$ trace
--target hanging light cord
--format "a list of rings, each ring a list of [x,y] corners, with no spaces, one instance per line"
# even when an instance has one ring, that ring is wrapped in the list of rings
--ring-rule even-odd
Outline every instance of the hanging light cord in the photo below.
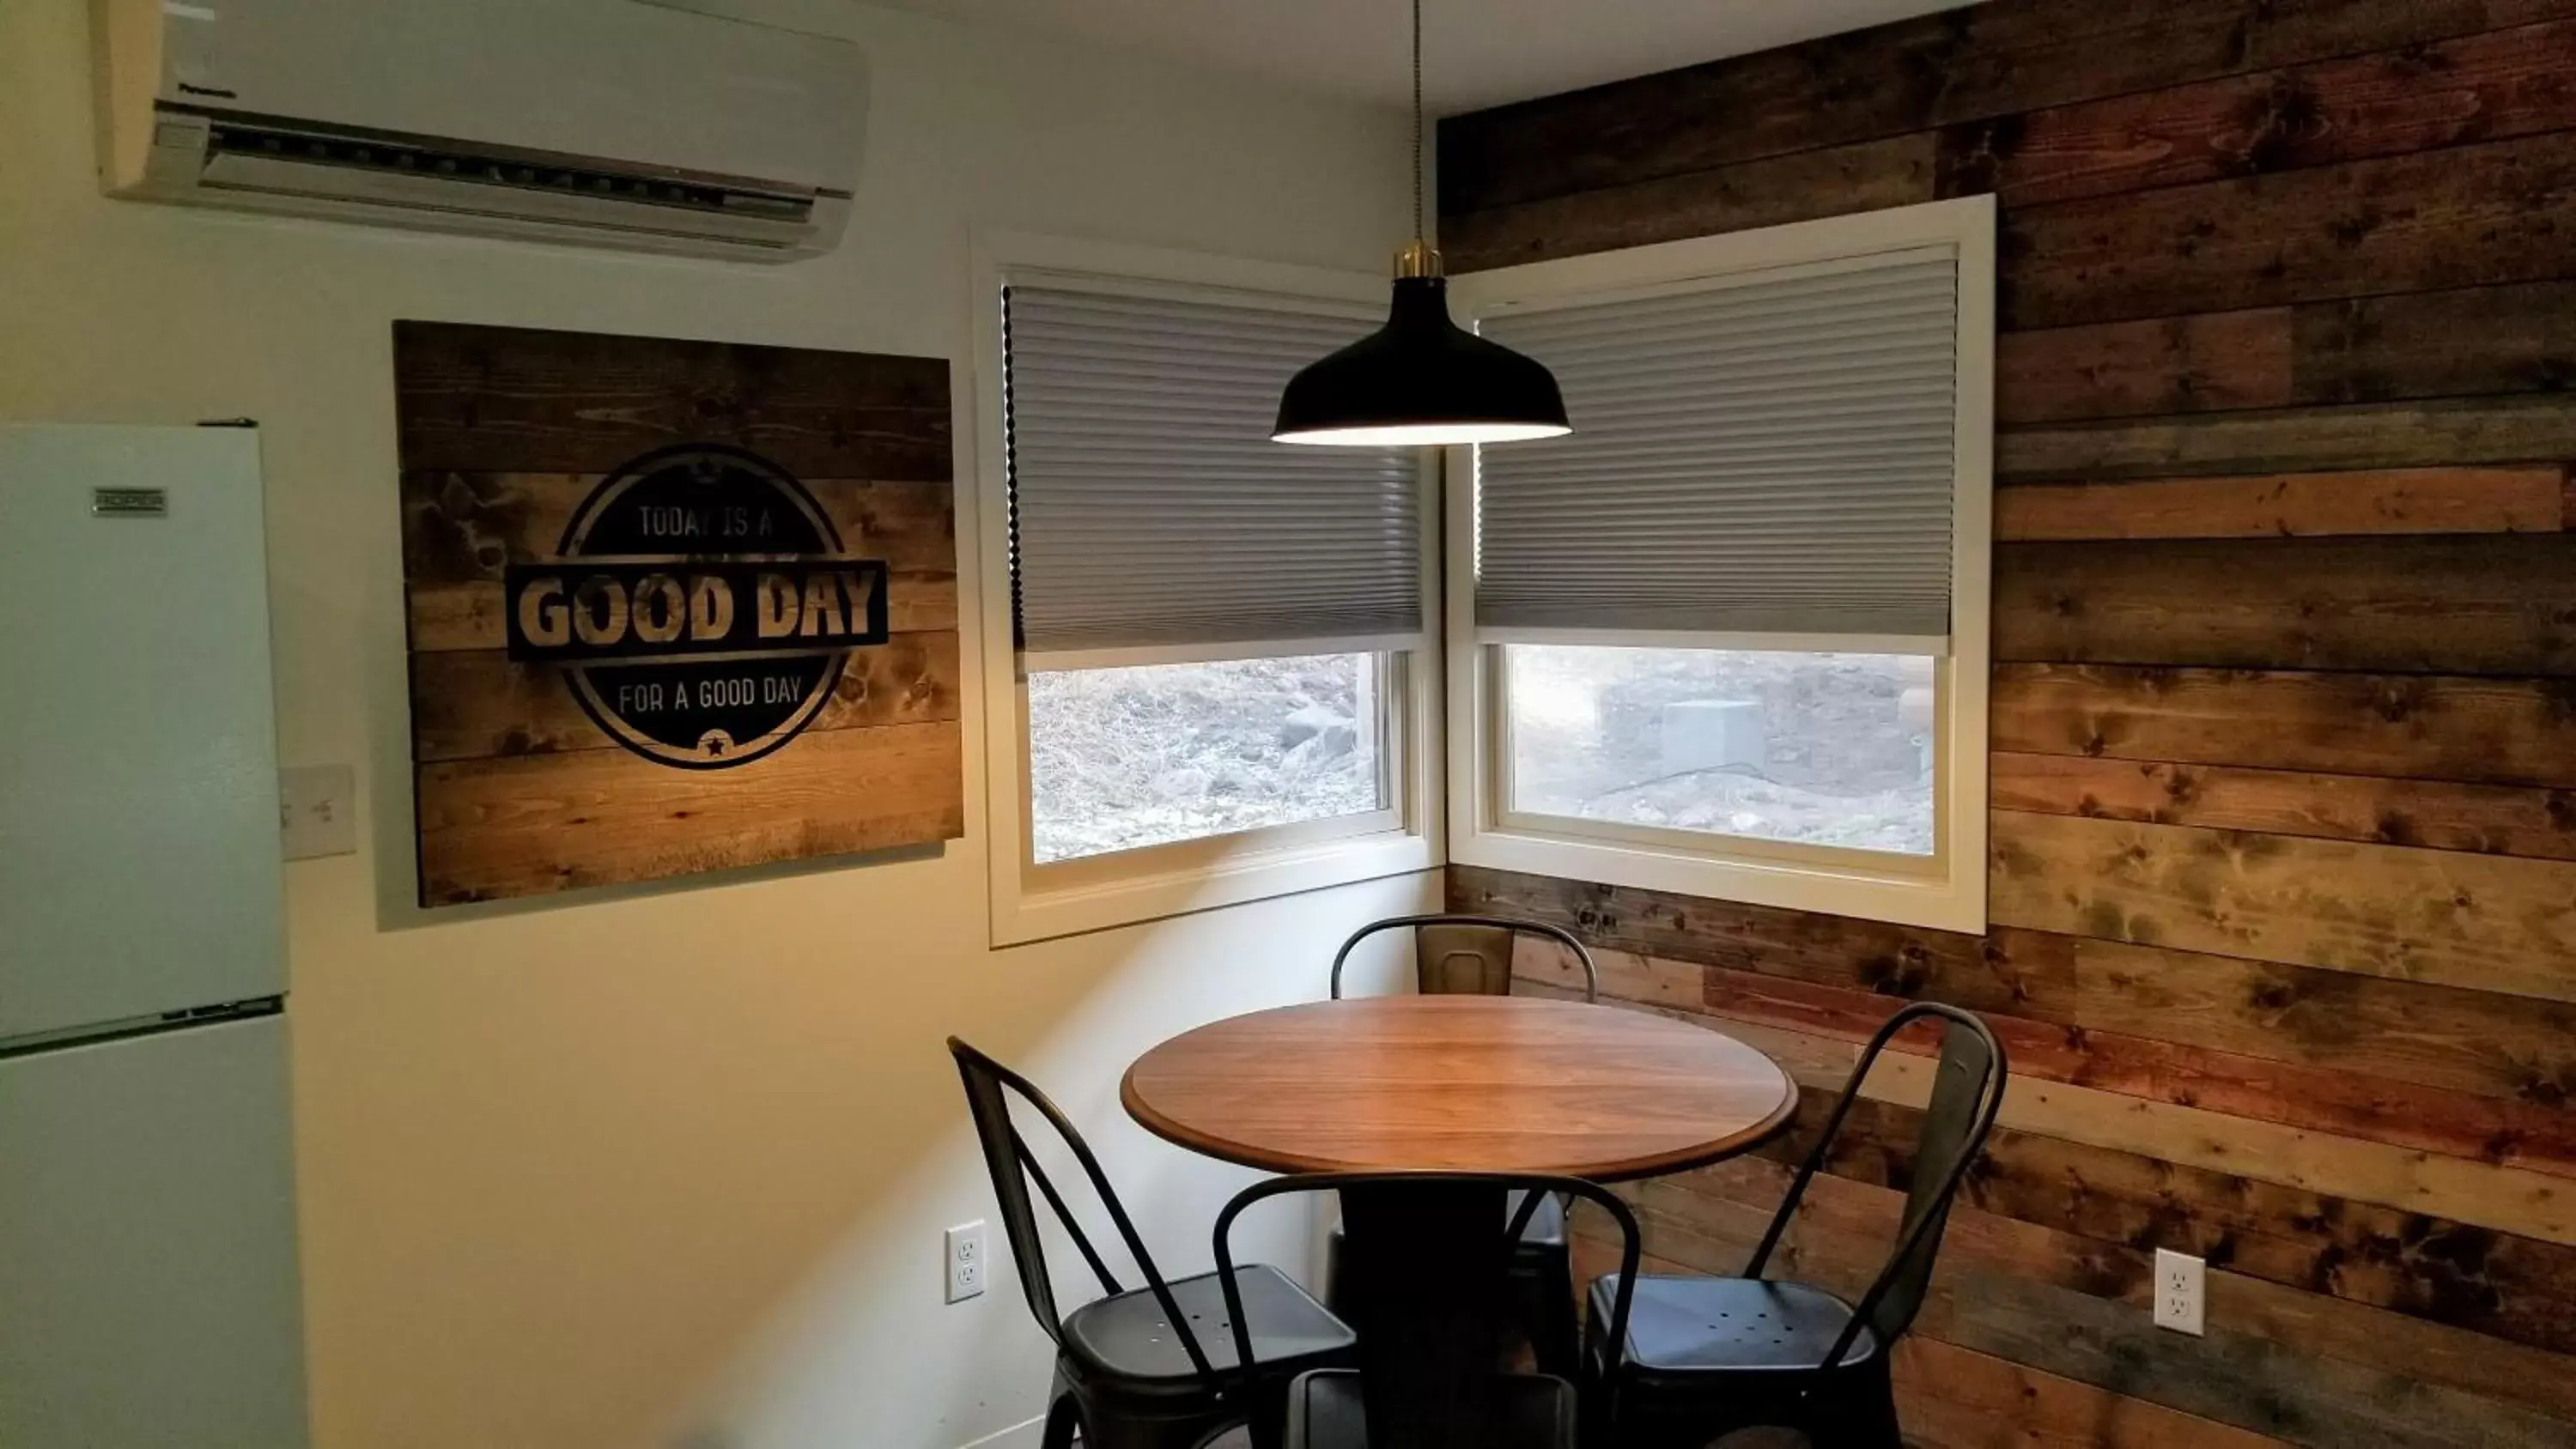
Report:
[[[1411,10],[1412,22],[1413,186],[1414,237],[1418,242],[1427,240],[1424,229],[1424,161],[1423,157],[1424,117],[1422,71],[1422,0],[1412,0]]]

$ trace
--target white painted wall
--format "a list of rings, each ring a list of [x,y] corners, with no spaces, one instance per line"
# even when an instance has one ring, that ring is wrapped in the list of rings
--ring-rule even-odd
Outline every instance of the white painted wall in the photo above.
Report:
[[[163,423],[246,414],[264,423],[284,759],[359,764],[368,848],[289,869],[293,1010],[314,1420],[322,1449],[659,1445],[712,1425],[707,1444],[949,1449],[1035,1415],[1045,1380],[1045,1348],[1005,1274],[974,1304],[940,1305],[939,1230],[990,1211],[941,1039],[954,1030],[1032,1068],[1088,1126],[1176,1268],[1203,1263],[1208,1217],[1240,1177],[1146,1138],[1116,1108],[1115,1075],[1136,1052],[1187,1024],[1319,992],[1332,944],[1348,926],[1428,899],[1427,880],[1407,878],[1003,953],[984,949],[980,770],[969,776],[970,838],[937,856],[423,919],[408,907],[408,767],[388,322],[413,317],[948,355],[957,362],[961,478],[973,475],[967,234],[982,223],[1374,270],[1404,226],[1404,133],[1394,113],[1313,103],[1087,50],[827,0],[761,0],[764,16],[859,37],[876,61],[871,150],[851,242],[832,259],[773,271],[245,218],[101,200],[92,186],[87,30],[81,0],[0,3],[0,416]],[[1283,1217],[1253,1235],[1273,1258],[1299,1254],[1297,1227]]]

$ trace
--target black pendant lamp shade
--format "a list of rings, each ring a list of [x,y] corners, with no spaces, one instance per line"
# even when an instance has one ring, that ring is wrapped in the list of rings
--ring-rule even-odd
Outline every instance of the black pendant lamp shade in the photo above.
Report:
[[[1384,447],[1502,443],[1562,435],[1572,431],[1559,389],[1550,371],[1535,361],[1456,326],[1450,318],[1438,253],[1423,243],[1422,159],[1421,0],[1412,5],[1415,239],[1398,254],[1389,318],[1380,330],[1298,371],[1283,392],[1272,438],[1283,443]]]
[[[1571,430],[1557,383],[1545,367],[1525,356],[1468,332],[1452,323],[1441,276],[1399,276],[1394,282],[1390,318],[1380,330],[1298,371],[1283,393],[1273,437],[1280,442],[1366,446],[1420,446],[1518,441],[1566,434]]]

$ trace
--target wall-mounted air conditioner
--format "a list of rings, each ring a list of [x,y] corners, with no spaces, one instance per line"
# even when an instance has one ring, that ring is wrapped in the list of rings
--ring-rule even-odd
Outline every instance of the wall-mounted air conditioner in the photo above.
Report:
[[[637,0],[96,0],[103,187],[114,195],[402,226],[756,260],[785,260],[830,250],[846,222],[864,143],[866,59],[851,44]]]

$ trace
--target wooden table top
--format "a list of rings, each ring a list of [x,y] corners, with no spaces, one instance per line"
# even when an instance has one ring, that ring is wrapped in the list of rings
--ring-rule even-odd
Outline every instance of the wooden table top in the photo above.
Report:
[[[1654,1175],[1719,1160],[1759,1142],[1787,1121],[1798,1100],[1793,1081],[1767,1055],[1719,1032],[1637,1011],[1536,997],[1393,996],[1307,1003],[1220,1020],[1168,1040],[1135,1061],[1121,1083],[1124,1106],[1147,1129],[1199,1153],[1271,1171],[1448,1169],[1558,1174],[1608,1181]]]

